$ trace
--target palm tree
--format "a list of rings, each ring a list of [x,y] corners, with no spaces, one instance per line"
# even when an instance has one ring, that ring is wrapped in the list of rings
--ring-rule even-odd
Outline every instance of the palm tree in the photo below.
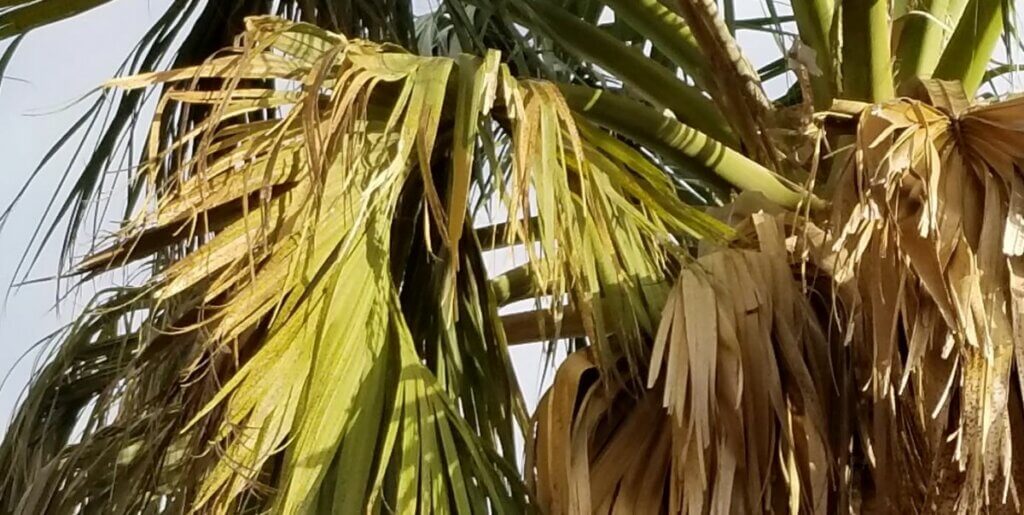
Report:
[[[69,327],[54,336],[54,353],[29,387],[0,449],[0,510],[6,513],[238,512],[325,513],[735,513],[1020,512],[1024,505],[1024,213],[1024,99],[1001,94],[1000,80],[1017,66],[991,60],[1001,41],[1011,56],[1017,44],[1012,3],[1001,0],[793,0],[791,8],[768,0],[764,19],[737,19],[732,0],[449,0],[417,17],[411,0],[174,1],[62,145],[79,130],[100,128],[89,160],[39,239],[44,243],[65,223],[62,278],[75,284],[128,271],[143,278],[102,291]],[[528,413],[509,359],[509,346],[567,339],[571,348],[535,413]],[[109,0],[0,0],[0,39],[12,39],[0,70],[24,33]],[[129,207],[113,236],[84,236],[112,186],[104,177],[131,145],[136,123],[151,120],[127,193]],[[736,41],[736,30],[764,30],[791,45],[774,62],[755,70]],[[483,253],[513,247],[525,254],[525,264],[499,276],[486,272]],[[784,76],[794,84],[781,98],[770,99],[763,84]],[[534,298],[534,311],[506,315],[503,306]],[[516,436],[526,442],[525,464],[517,464]],[[144,109],[150,91],[160,92],[153,114]],[[72,252],[84,237],[92,250],[83,258]]]

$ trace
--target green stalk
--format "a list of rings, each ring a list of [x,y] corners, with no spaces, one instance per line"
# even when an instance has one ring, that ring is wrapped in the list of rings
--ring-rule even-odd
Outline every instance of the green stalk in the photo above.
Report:
[[[936,21],[945,19],[949,12],[949,0],[928,0],[922,11],[928,14],[909,13],[901,35],[896,59],[897,81],[901,91],[906,91],[917,77],[927,78],[931,76],[941,56],[944,40],[944,28]]]
[[[619,17],[635,30],[651,41],[651,43],[677,66],[693,78],[698,85],[705,88],[708,84],[706,61],[684,20],[675,13],[668,9],[657,0],[600,0],[614,11],[617,18]]]
[[[807,199],[814,208],[824,207],[824,202],[801,188],[747,157],[696,129],[683,124],[627,97],[576,85],[560,85],[560,89],[571,107],[596,123],[630,138],[656,152],[664,158],[677,162],[698,164],[742,191],[758,191],[771,201],[783,207],[794,208]]]
[[[959,23],[939,61],[934,74],[935,78],[946,80],[961,80],[966,95],[973,96],[983,80],[985,72],[993,51],[1003,31],[1003,0],[970,0],[965,8]]]
[[[514,302],[528,298],[535,294],[534,281],[531,265],[525,264],[510,270],[501,275],[490,280],[491,289],[494,301],[499,307]]]
[[[587,336],[586,328],[579,313],[570,306],[566,306],[563,310],[560,320],[556,321],[551,310],[546,308],[533,311],[505,315],[500,318],[500,323],[505,333],[508,346],[512,346],[538,342],[545,342],[555,337],[562,339],[578,338]],[[559,327],[559,332],[555,332],[555,327]]]
[[[507,222],[502,222],[497,224],[476,228],[474,231],[481,250],[486,251],[494,250],[508,247],[517,243],[509,241],[509,231],[514,230],[514,226],[518,226],[520,222],[511,223]],[[538,231],[538,226],[536,217],[531,217],[527,222],[531,231]]]
[[[737,142],[727,123],[713,102],[699,89],[689,85],[677,78],[673,72],[594,26],[588,24],[569,14],[559,7],[546,1],[509,3],[518,10],[522,23],[542,31],[561,45],[583,59],[599,66],[624,82],[654,104],[670,110],[681,120],[708,133],[717,139],[731,146],[736,146]]]
[[[965,10],[969,0],[949,0],[949,5],[947,13],[947,18],[943,19],[947,26],[956,28]],[[947,43],[952,34],[946,34],[945,40]]]
[[[891,62],[891,30],[889,20],[889,6],[887,0],[844,0],[842,4],[843,42],[842,65],[844,85],[844,98],[877,102],[883,102],[890,99],[895,95]]]
[[[816,57],[816,62],[821,73],[811,75],[811,85],[814,96],[814,106],[819,109],[828,109],[836,93],[835,72],[833,65],[832,34],[833,15],[835,7],[832,0],[792,0],[792,6],[802,43],[814,50]]]

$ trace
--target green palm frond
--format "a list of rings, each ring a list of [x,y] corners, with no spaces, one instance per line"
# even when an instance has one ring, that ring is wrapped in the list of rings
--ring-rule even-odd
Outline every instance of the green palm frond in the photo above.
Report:
[[[934,509],[969,512],[1020,506],[1020,393],[1011,378],[1020,365],[1007,342],[1020,340],[1020,99],[973,106],[978,85],[1015,68],[1013,5],[1001,0],[766,2],[764,15],[748,19],[732,0],[446,0],[417,16],[411,0],[175,0],[44,163],[80,137],[98,142],[82,171],[61,185],[31,245],[35,253],[66,222],[61,277],[87,281],[131,270],[140,279],[99,293],[77,320],[48,339],[53,351],[26,392],[0,450],[0,511],[16,513],[136,512],[415,513],[713,513],[773,511],[812,513]],[[136,124],[149,128],[127,191],[128,208],[112,235],[93,239],[81,260],[71,254],[101,196],[116,192],[104,173],[131,147]],[[1,72],[26,33],[107,3],[101,0],[0,0]],[[531,415],[510,360],[509,346],[571,339],[573,350]],[[740,44],[749,29],[767,33],[780,50],[756,68]],[[485,254],[496,249],[525,256],[504,274],[487,270]],[[1001,37],[1010,62],[990,61]],[[531,300],[533,311],[510,312],[513,303]],[[785,80],[787,93],[774,99],[767,93]]]
[[[0,40],[6,39],[13,36],[26,33],[33,29],[72,17],[108,3],[111,0],[74,0],[65,2],[30,0],[9,0],[0,5]]]
[[[657,328],[646,307],[662,303],[670,269],[686,257],[687,242],[703,238],[723,242],[732,236],[729,228],[677,199],[671,181],[641,153],[574,114],[553,84],[515,80],[494,52],[483,58],[416,57],[396,47],[347,39],[315,27],[274,18],[252,18],[234,48],[196,66],[114,80],[109,86],[131,90],[162,84],[166,91],[151,130],[148,159],[136,174],[145,194],[117,237],[79,263],[79,273],[97,274],[135,262],[147,263],[155,275],[144,287],[148,311],[137,324],[113,332],[124,340],[113,346],[130,356],[107,381],[81,399],[101,403],[106,414],[72,448],[66,428],[42,428],[33,421],[53,415],[43,403],[28,403],[14,431],[55,439],[30,463],[7,461],[21,471],[4,485],[10,499],[38,480],[38,465],[78,477],[113,460],[128,470],[147,470],[154,481],[133,487],[106,483],[71,484],[50,493],[47,506],[85,506],[96,496],[118,496],[113,505],[134,509],[168,501],[220,512],[264,505],[285,511],[392,506],[448,506],[465,514],[487,506],[512,513],[526,501],[514,467],[513,427],[525,427],[526,415],[508,362],[496,301],[481,268],[479,244],[471,231],[474,158],[482,133],[508,149],[509,160],[488,163],[502,180],[496,189],[508,215],[507,243],[528,243],[531,289],[550,297],[554,326],[541,330],[556,338],[566,309],[578,315],[599,356],[613,364],[623,355],[635,372],[647,359],[644,342]],[[206,115],[172,141],[164,140],[161,111],[198,110]],[[124,401],[159,393],[145,382],[168,372],[174,401],[148,407]],[[65,346],[73,361],[55,361],[54,376],[74,375],[77,347]],[[70,451],[88,457],[120,448],[105,461],[67,461]],[[175,341],[179,358],[166,369],[167,340]],[[39,383],[40,393],[61,389],[58,379]],[[155,421],[140,429],[134,419],[144,413]],[[92,336],[75,337],[89,348]],[[138,440],[160,442],[139,448]]]

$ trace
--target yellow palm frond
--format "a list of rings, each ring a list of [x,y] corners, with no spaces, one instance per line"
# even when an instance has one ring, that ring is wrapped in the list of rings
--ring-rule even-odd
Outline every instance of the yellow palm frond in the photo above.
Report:
[[[131,330],[136,358],[110,379],[101,408],[110,418],[85,435],[76,461],[51,449],[38,455],[47,466],[78,475],[110,461],[81,462],[100,446],[132,448],[107,459],[152,472],[155,480],[123,491],[116,506],[143,507],[167,494],[194,510],[222,513],[262,506],[284,511],[380,509],[385,506],[450,506],[456,512],[517,512],[527,499],[513,467],[513,427],[525,424],[525,413],[506,353],[503,331],[470,225],[475,211],[470,197],[483,189],[474,170],[485,165],[501,180],[494,190],[507,215],[506,243],[526,245],[531,290],[550,298],[548,338],[558,337],[564,311],[578,313],[606,372],[614,377],[620,358],[628,362],[624,377],[633,377],[648,359],[646,343],[658,324],[645,306],[662,304],[671,269],[687,259],[686,245],[702,237],[722,243],[732,236],[730,228],[677,199],[673,186],[643,154],[575,115],[553,84],[515,79],[494,52],[482,58],[416,57],[396,47],[345,38],[308,25],[265,17],[251,19],[234,47],[197,66],[118,79],[109,86],[132,89],[163,85],[166,90],[151,132],[147,160],[137,173],[147,195],[119,234],[80,263],[80,272],[96,274],[134,262],[151,262],[155,273],[139,295],[149,300],[141,328]],[[147,376],[171,372],[172,402],[155,410],[160,426],[137,428],[112,442],[97,438],[146,409]],[[205,114],[168,142],[159,112],[190,109]],[[71,489],[58,491],[52,503],[80,507],[91,493]],[[508,158],[474,162],[483,139],[497,143]],[[186,363],[164,370],[161,358],[178,351]],[[27,477],[11,486],[40,481],[37,468],[26,464]],[[160,427],[160,445],[137,448]]]

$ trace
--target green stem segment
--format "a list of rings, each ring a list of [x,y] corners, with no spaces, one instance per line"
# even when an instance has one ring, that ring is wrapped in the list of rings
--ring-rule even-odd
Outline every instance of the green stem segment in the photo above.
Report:
[[[794,208],[804,201],[810,202],[813,208],[824,207],[824,202],[751,159],[703,133],[659,113],[655,110],[623,96],[574,85],[560,85],[561,91],[572,108],[596,123],[630,138],[667,158],[676,162],[698,164],[742,191],[758,191],[771,201],[783,207]]]
[[[529,263],[512,269],[505,273],[496,277],[490,281],[494,299],[498,306],[503,306],[513,302],[525,299],[535,295],[535,291],[532,271]]]
[[[545,1],[529,2],[523,1],[508,4],[515,7],[521,22],[541,31],[578,56],[608,71],[656,105],[669,109],[681,120],[704,131],[731,146],[736,146],[737,142],[728,125],[712,101],[699,89],[683,82],[673,72],[596,27],[581,21],[553,3]]]
[[[811,73],[811,85],[814,96],[814,106],[819,109],[827,109],[831,104],[836,92],[836,76],[833,64],[833,46],[832,27],[835,7],[832,0],[792,0],[792,6],[802,43],[806,46],[814,50],[816,63],[821,73]]]
[[[889,20],[889,5],[887,0],[844,0],[842,4],[843,39],[843,74],[844,94],[846,98],[876,102],[884,102],[895,96],[891,60],[891,30]]]
[[[961,80],[964,90],[969,97],[974,95],[982,81],[993,51],[1003,31],[1004,0],[971,0],[967,5],[957,26],[936,67],[934,77],[945,80]]]
[[[514,231],[516,226],[520,226],[521,222],[502,222],[497,224],[476,228],[474,231],[481,250],[487,251],[505,248],[516,244],[516,242],[510,239],[510,232]],[[536,217],[531,217],[527,222],[531,231],[538,231],[538,222]]]
[[[917,77],[925,78],[930,77],[934,71],[942,52],[945,28],[939,23],[949,15],[950,0],[927,0],[920,12],[907,13],[905,24],[901,35],[896,59],[897,75],[897,83],[901,92],[907,92]]]
[[[682,18],[667,8],[658,0],[602,0],[602,2],[614,11],[616,17],[620,18],[635,30],[650,40],[652,44],[677,66],[694,79],[695,83],[706,89],[708,82],[706,62],[690,30]]]

